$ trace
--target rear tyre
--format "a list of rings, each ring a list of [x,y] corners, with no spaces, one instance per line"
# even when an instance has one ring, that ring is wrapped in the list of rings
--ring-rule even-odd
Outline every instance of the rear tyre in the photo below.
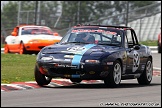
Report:
[[[76,78],[71,78],[70,81],[74,83],[79,83],[83,80]]]
[[[34,75],[35,75],[35,79],[38,85],[41,86],[47,85],[51,82],[52,78],[50,77],[48,77],[41,73],[37,67],[38,66],[35,66]]]
[[[4,47],[4,52],[5,54],[9,53],[9,49],[7,43],[6,43]]]
[[[118,87],[120,84],[121,80],[121,76],[122,70],[121,63],[117,60],[116,60],[113,65],[113,71],[108,74],[108,75],[104,80],[104,82],[106,86],[114,88],[114,87]]]
[[[145,68],[143,72],[139,78],[137,78],[138,83],[141,85],[149,85],[151,83],[153,74],[153,68],[151,59],[149,58],[146,64]]]

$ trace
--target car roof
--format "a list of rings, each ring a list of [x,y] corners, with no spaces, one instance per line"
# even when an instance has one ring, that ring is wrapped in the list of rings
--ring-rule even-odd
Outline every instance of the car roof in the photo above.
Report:
[[[15,27],[21,28],[19,27],[43,27],[48,28],[50,27],[44,26],[32,25],[19,25]]]
[[[129,28],[129,30],[133,28],[126,26],[121,26],[107,25],[101,25],[87,24],[83,25],[79,24],[73,27],[74,28],[111,28],[123,30],[128,30]]]

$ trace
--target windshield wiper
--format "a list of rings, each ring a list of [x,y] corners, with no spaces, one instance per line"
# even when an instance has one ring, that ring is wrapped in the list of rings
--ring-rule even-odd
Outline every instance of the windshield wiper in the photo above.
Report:
[[[120,46],[120,44],[111,44],[103,43],[99,43],[99,45],[103,45],[116,46]]]

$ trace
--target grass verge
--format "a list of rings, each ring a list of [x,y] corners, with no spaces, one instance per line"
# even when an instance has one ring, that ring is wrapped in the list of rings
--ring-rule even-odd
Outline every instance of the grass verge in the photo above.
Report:
[[[34,68],[36,59],[36,55],[28,55],[22,54],[24,55],[14,54],[1,54],[1,83],[5,83],[18,82],[28,81],[32,81],[36,80],[34,78]]]
[[[141,44],[149,46],[157,46],[157,40],[147,40],[149,41],[144,41],[138,42]]]

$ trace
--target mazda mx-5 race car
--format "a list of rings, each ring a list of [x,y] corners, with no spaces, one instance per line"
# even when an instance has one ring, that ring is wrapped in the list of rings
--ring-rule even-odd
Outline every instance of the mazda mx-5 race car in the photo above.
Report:
[[[43,47],[54,44],[55,42],[59,42],[62,38],[57,32],[53,32],[50,28],[46,26],[30,25],[19,25],[14,28],[10,35],[5,38],[5,42],[4,51],[5,55],[7,53],[17,53],[21,54],[34,53],[38,53]]]
[[[137,79],[138,83],[144,85],[148,85],[152,81],[153,69],[152,57],[151,53],[150,48],[144,45],[139,44],[135,31],[131,27],[119,26],[114,26],[92,25],[79,25],[71,28],[59,43],[45,47],[39,52],[37,56],[34,74],[35,74],[35,79],[38,85],[41,86],[48,85],[51,81],[51,79],[56,77],[69,79],[75,83],[79,83],[83,80],[103,80],[107,87],[116,87],[120,84],[121,80],[130,79]]]

